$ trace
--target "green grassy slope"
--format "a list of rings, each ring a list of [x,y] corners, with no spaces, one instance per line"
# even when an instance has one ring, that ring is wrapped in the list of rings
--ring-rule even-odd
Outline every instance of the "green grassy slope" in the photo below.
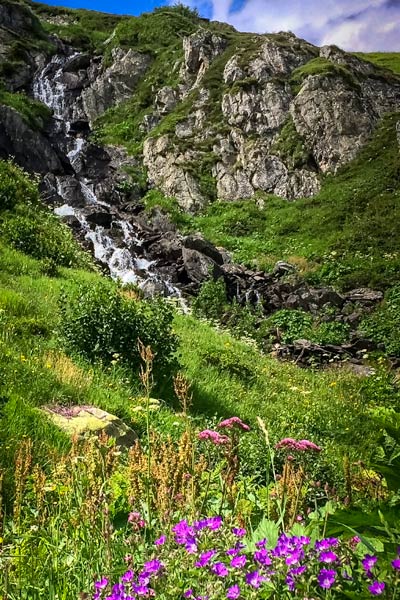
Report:
[[[1,162],[0,203],[0,225],[3,235],[0,251],[0,436],[2,443],[0,461],[3,468],[11,464],[17,441],[27,434],[34,438],[36,459],[43,461],[52,447],[67,448],[68,442],[35,410],[39,406],[55,402],[63,405],[92,404],[114,413],[123,418],[140,433],[144,428],[143,413],[134,407],[141,407],[141,386],[137,375],[117,358],[111,363],[91,362],[73,353],[67,353],[57,334],[60,293],[74,290],[80,283],[98,284],[103,277],[88,267],[78,270],[76,266],[85,264],[71,237],[68,242],[75,250],[65,254],[72,266],[64,266],[50,261],[52,251],[64,228],[49,216],[46,243],[41,238],[40,227],[28,233],[29,244],[20,244],[26,237],[26,230],[21,228],[18,236],[3,236],[11,222],[28,211],[33,224],[36,218],[24,201],[37,198],[36,186],[20,171]],[[206,427],[215,417],[238,415],[254,426],[258,415],[266,421],[273,441],[288,435],[312,439],[326,448],[317,467],[328,477],[340,483],[342,479],[341,462],[343,454],[368,458],[375,446],[377,432],[369,413],[371,408],[381,405],[398,407],[399,395],[383,367],[373,376],[364,381],[345,370],[312,371],[299,369],[294,365],[278,363],[274,358],[264,356],[254,347],[189,316],[175,314],[174,329],[179,338],[178,356],[182,369],[192,386],[193,397],[192,416]],[[176,403],[171,392],[165,387],[161,397],[161,409],[152,416],[153,427],[168,435],[184,424],[175,411]],[[265,468],[263,455],[255,450],[247,464],[248,468],[260,472]],[[253,433],[249,439],[257,448],[258,436]],[[40,247],[43,257],[33,257]]]
[[[395,73],[400,74],[400,52],[373,52],[371,53],[354,53],[359,57],[372,63],[379,66],[389,69]]]

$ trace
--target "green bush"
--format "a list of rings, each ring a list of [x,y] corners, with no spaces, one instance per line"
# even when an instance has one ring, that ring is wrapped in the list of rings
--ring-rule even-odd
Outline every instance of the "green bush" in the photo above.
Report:
[[[39,197],[36,182],[21,169],[10,161],[0,161],[0,211],[7,209],[12,209],[18,204],[37,204]]]
[[[70,230],[53,215],[40,208],[35,210],[23,208],[20,213],[9,215],[3,221],[0,228],[5,241],[17,249],[37,259],[47,259],[47,264],[51,266],[53,275],[55,266],[75,267],[86,266],[90,265],[90,260],[77,245]]]
[[[154,375],[157,382],[172,375],[177,365],[175,353],[177,348],[177,339],[171,328],[173,313],[172,308],[162,299],[134,301],[111,281],[101,280],[93,285],[79,285],[68,294],[63,293],[60,302],[61,318],[59,328],[59,334],[68,350],[79,354],[92,361],[101,361],[108,364],[117,359],[129,365],[134,371],[138,370],[140,363],[138,340],[150,347],[155,355],[154,364]]]
[[[193,303],[193,311],[196,316],[216,320],[220,319],[227,310],[228,308],[226,287],[223,279],[221,278],[216,281],[210,280],[203,283],[198,294]]]
[[[344,343],[348,339],[350,332],[350,326],[344,323],[332,321],[320,323],[311,332],[309,339],[314,342],[321,344],[331,344],[338,345]]]
[[[360,330],[367,336],[376,342],[384,345],[387,352],[394,355],[400,356],[400,338],[399,334],[400,326],[400,284],[392,288],[387,294],[383,303],[377,310],[363,321],[360,326]]]
[[[306,338],[310,338],[310,334],[313,320],[310,314],[300,310],[283,309],[276,312],[266,320],[270,329],[273,328],[279,330],[281,340],[285,343],[290,343],[297,339]]]

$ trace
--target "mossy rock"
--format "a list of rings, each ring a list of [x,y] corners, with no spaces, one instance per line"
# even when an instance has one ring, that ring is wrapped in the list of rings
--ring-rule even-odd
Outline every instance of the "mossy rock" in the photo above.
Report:
[[[93,406],[83,406],[63,407],[54,405],[42,407],[40,410],[46,414],[55,425],[68,435],[82,437],[93,435],[99,436],[100,434],[104,433],[108,436],[115,438],[117,445],[127,447],[132,446],[138,438],[135,432],[130,428],[120,419],[114,415]]]

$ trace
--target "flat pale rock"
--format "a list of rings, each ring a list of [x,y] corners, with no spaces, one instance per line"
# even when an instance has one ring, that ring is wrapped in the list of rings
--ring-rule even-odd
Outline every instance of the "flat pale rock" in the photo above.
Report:
[[[109,436],[115,438],[117,445],[128,447],[135,443],[137,436],[134,431],[130,428],[120,419],[114,415],[93,406],[74,406],[70,407],[54,406],[46,406],[39,409],[43,412],[50,418],[53,423],[68,435],[82,437],[90,434],[99,435],[103,432]]]

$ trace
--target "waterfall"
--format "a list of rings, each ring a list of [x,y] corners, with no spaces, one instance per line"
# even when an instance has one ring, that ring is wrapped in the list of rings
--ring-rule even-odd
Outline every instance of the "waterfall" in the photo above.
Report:
[[[79,53],[68,56],[57,55],[35,76],[33,87],[33,96],[51,108],[56,122],[55,130],[57,135],[63,134],[63,143],[68,150],[66,154],[73,171],[72,177],[77,181],[85,207],[70,206],[67,189],[61,184],[63,178],[57,175],[57,193],[64,203],[53,210],[60,217],[76,217],[79,221],[84,239],[90,243],[96,260],[108,267],[111,277],[125,284],[134,284],[146,290],[149,284],[151,289],[155,289],[163,294],[181,299],[181,292],[172,283],[158,274],[156,262],[148,259],[143,255],[137,255],[132,248],[139,249],[144,245],[131,223],[117,214],[112,205],[96,196],[96,183],[80,175],[83,156],[88,145],[85,138],[71,133],[71,120],[80,110],[80,98],[73,100],[67,96],[68,89],[64,79],[64,68],[66,61]],[[111,225],[108,229],[90,222],[87,217],[96,208],[111,215]]]

